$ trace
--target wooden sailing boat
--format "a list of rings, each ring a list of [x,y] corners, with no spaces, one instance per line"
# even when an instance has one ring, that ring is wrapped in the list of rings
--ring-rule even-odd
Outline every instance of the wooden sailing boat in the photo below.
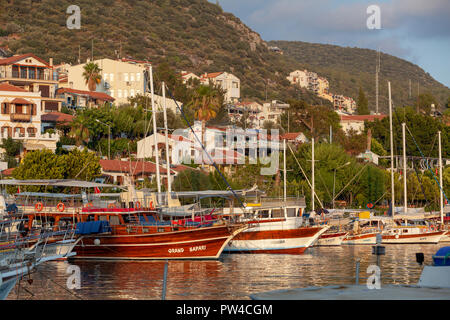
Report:
[[[223,210],[226,212],[240,215],[239,221],[244,222],[249,225],[248,229],[236,235],[225,249],[225,252],[232,253],[259,253],[282,254],[300,254],[315,243],[320,236],[330,227],[326,226],[305,226],[304,220],[302,216],[306,205],[304,199],[298,199],[288,200],[286,185],[287,181],[286,174],[286,140],[283,141],[284,151],[284,197],[283,201],[276,201],[254,204],[247,204],[245,211],[240,208],[233,208],[229,211]]]

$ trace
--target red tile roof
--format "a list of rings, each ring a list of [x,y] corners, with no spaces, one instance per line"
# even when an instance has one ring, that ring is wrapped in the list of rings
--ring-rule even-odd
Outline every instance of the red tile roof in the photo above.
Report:
[[[111,102],[115,100],[114,98],[106,94],[107,93],[92,91],[87,91],[74,89],[68,88],[60,88],[57,90],[57,94],[61,94],[66,93],[73,94],[86,95],[91,97],[95,99],[99,99],[105,101],[111,101]]]
[[[207,78],[215,78],[223,73],[224,72],[216,72],[214,73],[210,73],[204,74],[200,77],[204,79]]]
[[[100,160],[100,164],[104,172],[117,172],[135,175],[146,174],[156,174],[156,164],[151,162],[135,161],[109,160],[104,160]],[[166,174],[167,171],[164,167],[160,166],[160,174]]]
[[[341,121],[367,121],[372,122],[376,120],[376,119],[381,120],[388,116],[386,115],[340,115]]]
[[[0,83],[0,91],[7,91],[24,92],[28,92],[28,91],[22,88],[6,83]]]
[[[47,63],[47,62],[40,58],[34,55],[34,54],[29,53],[27,54],[18,55],[3,59],[0,59],[0,65],[7,65],[12,64],[16,62],[24,59],[30,57],[32,57],[49,67],[51,66]]]
[[[192,142],[192,141],[183,136],[178,135],[168,134],[168,138],[176,141],[191,142]]]
[[[16,169],[14,168],[8,168],[10,169],[6,169],[2,171],[1,170],[1,174],[4,176],[11,176],[13,172]]]
[[[295,140],[298,136],[302,134],[301,132],[297,132],[295,133],[286,133],[280,136],[281,141],[282,140],[286,139],[287,140]]]
[[[65,123],[69,123],[73,121],[74,116],[72,116],[72,115],[59,112],[51,112],[41,116],[41,121],[48,122]]]

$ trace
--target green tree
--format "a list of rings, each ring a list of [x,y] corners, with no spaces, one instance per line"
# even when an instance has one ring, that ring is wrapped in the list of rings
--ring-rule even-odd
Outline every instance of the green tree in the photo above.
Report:
[[[90,181],[101,174],[101,168],[99,162],[99,158],[92,153],[86,150],[82,151],[75,149],[67,154],[61,155],[55,154],[49,150],[44,149],[30,152],[28,152],[21,163],[13,172],[13,177],[20,180],[37,179],[74,179]],[[44,191],[47,187],[27,186],[26,190],[31,191]]]
[[[357,103],[357,113],[360,115],[366,115],[370,114],[370,112],[368,106],[368,101],[366,97],[364,92],[360,86],[359,93]]]
[[[6,151],[4,152],[2,160],[8,163],[8,168],[12,168],[17,166],[17,162],[16,158],[20,153],[23,147],[22,141],[18,141],[14,140],[10,137],[6,138],[8,139],[2,139],[2,143],[0,146],[2,148]]]

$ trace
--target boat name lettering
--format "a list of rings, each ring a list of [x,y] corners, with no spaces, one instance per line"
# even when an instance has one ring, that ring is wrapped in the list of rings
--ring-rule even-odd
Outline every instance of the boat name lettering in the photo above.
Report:
[[[169,251],[167,252],[172,253],[182,253],[184,252],[184,248],[172,248],[167,250]]]
[[[198,251],[202,251],[206,250],[206,246],[204,245],[202,246],[198,246],[192,247],[188,250],[190,250],[190,252]]]

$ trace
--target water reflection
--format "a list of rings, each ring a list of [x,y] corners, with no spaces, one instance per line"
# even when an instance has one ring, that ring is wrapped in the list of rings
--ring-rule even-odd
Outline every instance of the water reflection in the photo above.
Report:
[[[369,265],[376,264],[376,257],[372,255],[372,246],[342,246],[340,247],[316,247],[308,249],[303,255],[275,255],[227,254],[222,256],[220,260],[206,261],[168,261],[168,278],[166,298],[174,300],[197,300],[248,299],[249,294],[270,290],[298,287],[319,286],[355,283],[356,260],[360,258],[360,283],[365,283],[367,278],[366,270]],[[98,299],[160,299],[163,281],[164,261],[134,262],[75,261],[70,263],[81,267],[81,290],[70,291],[66,287],[68,262],[57,261],[40,266],[32,276],[33,284],[22,281],[7,299]],[[417,284],[422,268],[415,261],[415,252],[423,252],[426,258],[425,263],[431,263],[431,257],[440,246],[436,245],[386,245],[386,255],[380,258],[383,284]]]

